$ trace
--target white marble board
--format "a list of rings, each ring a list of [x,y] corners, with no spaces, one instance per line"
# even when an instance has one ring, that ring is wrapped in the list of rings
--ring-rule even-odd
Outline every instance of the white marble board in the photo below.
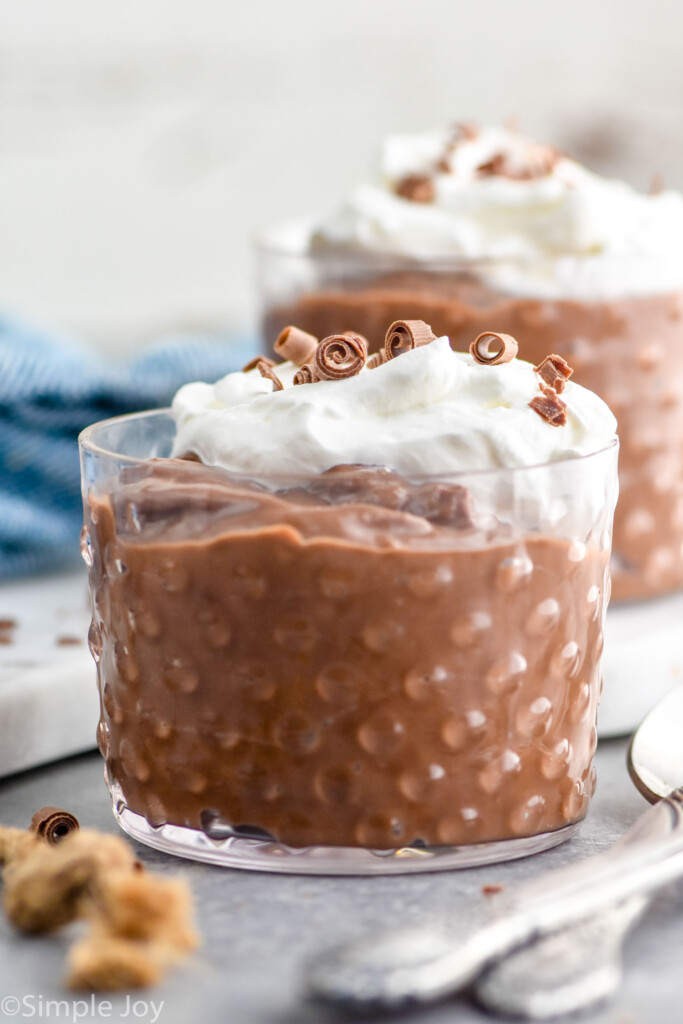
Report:
[[[87,634],[90,617],[86,575],[84,569],[0,585],[0,777],[93,748],[98,717],[98,704],[94,664],[87,645]]]

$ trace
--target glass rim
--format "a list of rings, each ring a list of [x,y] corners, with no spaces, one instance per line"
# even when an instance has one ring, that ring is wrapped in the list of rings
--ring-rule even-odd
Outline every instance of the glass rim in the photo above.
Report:
[[[402,474],[413,482],[427,482],[450,481],[474,477],[481,478],[486,476],[523,473],[534,470],[542,470],[574,464],[584,464],[587,460],[596,459],[619,449],[619,438],[617,434],[607,445],[588,453],[568,455],[553,460],[520,466],[501,466],[479,469],[466,469],[427,474]],[[94,422],[80,432],[77,443],[80,451],[113,459],[131,466],[146,465],[153,457],[160,461],[171,461],[160,457],[127,455],[110,449],[95,440],[96,433],[104,428],[119,424],[165,416],[172,420],[171,408],[145,410],[134,413],[128,413]],[[196,468],[218,469],[237,479],[251,479],[244,474],[233,473],[218,466],[210,466],[192,461],[187,461],[188,472],[196,472]],[[292,475],[267,474],[267,480],[276,483],[280,480],[289,487],[297,485]],[[296,481],[309,482],[322,474],[317,473],[300,476]],[[355,470],[355,466],[348,470],[350,476]]]

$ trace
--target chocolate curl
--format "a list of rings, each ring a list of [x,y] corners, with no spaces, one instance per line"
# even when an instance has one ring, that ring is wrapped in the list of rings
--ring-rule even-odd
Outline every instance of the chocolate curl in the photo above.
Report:
[[[558,394],[563,392],[566,386],[566,382],[573,373],[573,369],[569,365],[563,358],[555,354],[551,354],[544,359],[539,365],[534,367],[534,372],[538,374],[546,384]]]
[[[384,364],[388,359],[385,349],[382,349],[370,356],[365,366],[369,369],[374,369]]]
[[[555,390],[551,388],[541,385],[542,394],[532,399],[528,404],[534,411],[553,426],[562,426],[566,424],[567,420],[565,411],[567,407],[565,402],[560,399]]]
[[[430,325],[421,320],[403,320],[394,322],[389,328],[386,334],[384,349],[387,359],[392,359],[405,352],[430,343],[436,339]]]
[[[515,338],[507,334],[494,332],[482,332],[470,346],[470,352],[477,363],[485,365],[496,365],[512,361],[516,357],[518,350],[518,344]]]
[[[450,131],[450,135],[447,141],[444,152],[437,162],[436,168],[443,173],[450,173],[452,169],[450,162],[450,156],[460,144],[466,141],[472,141],[477,138],[479,131],[478,127],[472,122],[460,122],[452,125]]]
[[[32,817],[29,831],[34,833],[39,837],[43,839],[51,846],[55,846],[70,834],[79,830],[80,826],[76,817],[68,811],[52,806],[46,806],[37,811]]]
[[[313,383],[320,379],[318,376],[314,365],[308,363],[303,365],[302,365],[293,378],[293,385],[299,385]]]
[[[262,363],[272,367],[276,365],[275,361],[266,356],[260,355],[255,357],[246,364],[243,367],[241,372],[247,373],[255,369]]]
[[[284,390],[283,384],[274,372],[272,367],[276,364],[271,360],[264,358],[262,358],[256,362],[256,369],[258,369],[262,377],[270,379],[273,384],[273,391],[280,391]]]
[[[434,183],[431,177],[425,175],[411,174],[401,179],[395,183],[394,190],[398,196],[414,202],[426,203],[430,203],[434,201],[436,193]]]
[[[480,176],[500,176],[519,181],[530,180],[549,175],[553,170],[560,159],[561,154],[554,148],[536,143],[527,147],[520,161],[515,160],[508,154],[504,152],[495,153],[489,160],[479,165],[476,170]]]
[[[274,350],[282,359],[290,361],[299,367],[312,362],[319,339],[297,327],[291,325],[284,328],[279,335],[274,346]]]
[[[479,129],[475,122],[457,122],[451,126],[451,130],[450,145],[456,145],[464,141],[472,141],[478,137],[479,133]]]
[[[365,365],[367,357],[367,341],[360,335],[350,333],[330,336],[320,341],[315,354],[315,371],[320,379],[338,380],[358,375]]]

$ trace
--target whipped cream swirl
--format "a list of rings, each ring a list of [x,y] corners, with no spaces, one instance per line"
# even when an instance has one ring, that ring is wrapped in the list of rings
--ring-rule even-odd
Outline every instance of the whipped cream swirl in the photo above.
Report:
[[[561,398],[567,403],[565,426],[552,426],[527,405],[539,392],[539,381],[530,364],[518,359],[496,366],[481,366],[468,354],[452,351],[446,336],[370,370],[366,368],[348,379],[292,386],[296,366],[287,362],[274,367],[285,389],[273,392],[272,382],[255,371],[230,374],[215,384],[191,383],[182,388],[174,398],[172,412],[178,428],[173,454],[196,453],[204,463],[276,488],[293,485],[343,463],[384,466],[410,479],[492,469],[532,466],[596,452],[608,446],[616,437],[616,421],[605,403],[592,392],[569,381]]]
[[[310,237],[314,252],[349,248],[423,262],[437,260],[495,261],[495,266],[481,266],[480,275],[502,290],[515,294],[590,300],[661,293],[683,287],[683,195],[669,190],[653,196],[639,193],[624,182],[602,178],[562,154],[544,169],[540,145],[522,134],[499,128],[481,128],[451,144],[453,129],[389,138],[384,146],[379,183],[360,185],[336,214],[314,228]],[[415,201],[396,194],[402,180],[414,175],[429,177],[432,201]]]

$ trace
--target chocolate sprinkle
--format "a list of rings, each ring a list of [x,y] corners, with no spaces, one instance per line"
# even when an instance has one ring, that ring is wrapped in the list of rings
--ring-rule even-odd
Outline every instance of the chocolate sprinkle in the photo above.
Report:
[[[384,351],[387,359],[392,359],[405,352],[430,343],[436,339],[430,325],[421,320],[401,320],[393,323],[389,328],[385,337]]]
[[[273,384],[273,391],[280,391],[284,390],[283,384],[274,372],[273,368],[275,365],[274,361],[262,357],[256,364],[256,369],[258,369],[262,377],[270,379]]]
[[[507,334],[495,332],[483,332],[470,344],[470,353],[477,363],[484,365],[496,365],[512,361],[516,357],[518,350],[518,344],[515,338]]]
[[[363,336],[349,332],[341,335],[332,335],[322,340],[316,349],[315,358],[315,370],[321,379],[339,380],[357,375],[364,368],[367,358],[367,342]]]
[[[426,203],[430,203],[434,201],[436,193],[434,183],[431,177],[424,175],[412,174],[405,177],[396,182],[394,189],[395,193],[400,197],[415,202]]]
[[[552,388],[558,394],[564,391],[568,378],[573,374],[573,370],[563,358],[555,354],[551,354],[544,359],[539,365],[534,367],[534,371],[541,377],[545,384]]]
[[[292,362],[300,367],[309,363],[313,360],[318,343],[318,338],[299,328],[291,325],[283,328],[276,341],[274,347],[275,352],[284,359]]]
[[[555,391],[551,388],[541,385],[542,394],[533,398],[528,404],[534,411],[553,426],[561,426],[565,425],[567,421],[566,412],[566,403],[561,400]]]
[[[29,831],[36,833],[39,837],[45,839],[49,845],[55,846],[68,835],[79,830],[80,826],[76,817],[68,811],[52,806],[46,806],[37,811],[32,817]]]

